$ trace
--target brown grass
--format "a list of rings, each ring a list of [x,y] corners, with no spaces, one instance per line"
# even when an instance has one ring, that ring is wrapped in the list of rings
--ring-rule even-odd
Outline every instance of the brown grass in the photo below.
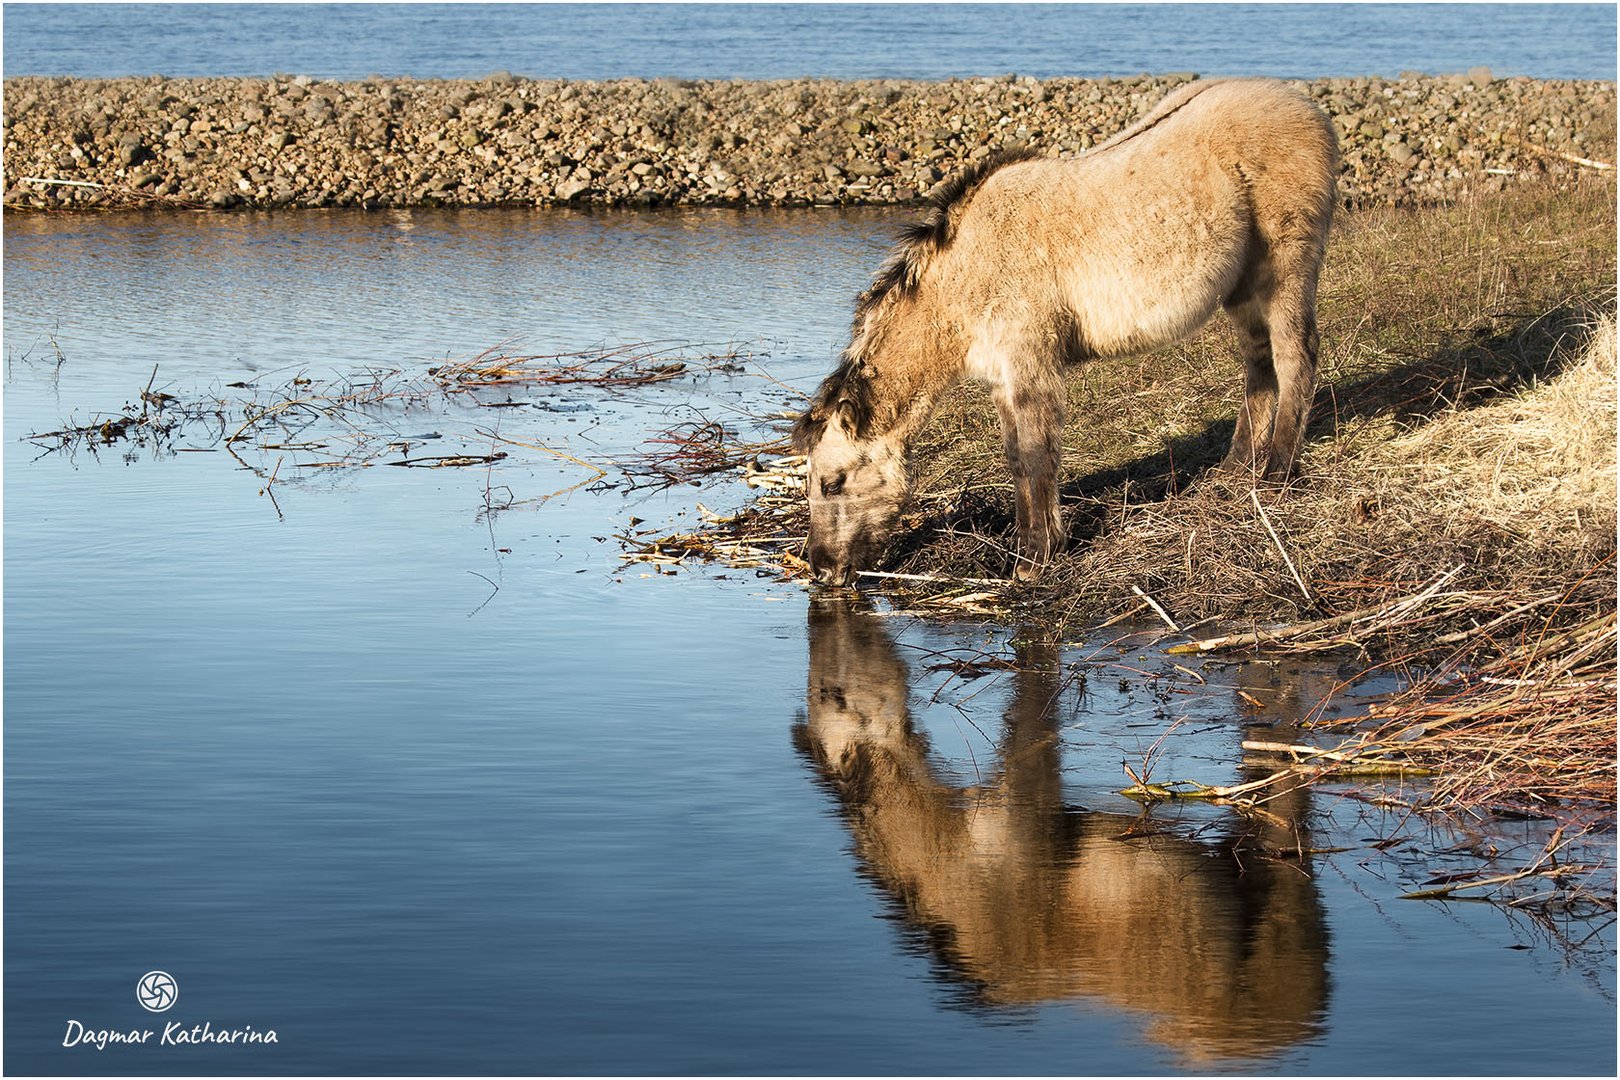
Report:
[[[1589,337],[1612,320],[1615,265],[1615,192],[1611,178],[1590,175],[1571,187],[1525,189],[1426,210],[1372,210],[1344,215],[1337,225],[1322,288],[1321,384],[1300,477],[1286,492],[1265,491],[1261,503],[1207,470],[1225,453],[1239,391],[1235,341],[1222,319],[1189,343],[1151,356],[1089,363],[1071,372],[1062,493],[1071,544],[1037,587],[995,589],[999,606],[1070,626],[1152,612],[1137,590],[1155,599],[1182,627],[1217,620],[1297,622],[1390,605],[1460,566],[1441,602],[1450,614],[1404,635],[1397,625],[1372,644],[1395,651],[1480,624],[1480,613],[1456,596],[1490,597],[1497,615],[1527,598],[1579,588],[1564,604],[1569,618],[1583,617],[1613,592],[1613,344],[1579,364]],[[1013,539],[1011,496],[994,412],[982,390],[966,386],[953,394],[916,451],[917,496],[880,571],[929,579],[951,592],[951,582],[1006,578]],[[782,537],[775,550],[791,550],[806,528],[802,504],[786,500],[730,522],[729,538]]]
[[[1299,478],[1286,489],[1256,492],[1207,471],[1225,453],[1240,388],[1234,339],[1221,319],[1192,342],[1148,357],[1090,363],[1070,373],[1063,499],[1072,542],[1036,586],[1011,584],[1012,509],[997,420],[985,394],[968,386],[954,393],[917,450],[917,494],[900,537],[866,585],[888,591],[902,606],[944,614],[993,614],[1073,630],[1109,620],[1171,621],[1225,647],[1360,648],[1369,663],[1396,663],[1412,674],[1412,689],[1362,724],[1351,757],[1377,765],[1369,749],[1392,742],[1443,777],[1435,791],[1441,804],[1592,817],[1614,803],[1615,654],[1615,190],[1611,176],[1587,176],[1572,186],[1525,189],[1424,210],[1366,210],[1338,221],[1321,289],[1321,384]],[[727,558],[730,551],[796,578],[806,521],[796,459],[779,460],[773,494],[695,533],[662,539],[659,552]]]

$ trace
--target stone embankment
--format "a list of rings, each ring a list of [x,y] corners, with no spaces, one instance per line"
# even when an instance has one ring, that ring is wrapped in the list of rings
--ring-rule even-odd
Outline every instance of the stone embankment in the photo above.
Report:
[[[945,174],[1001,148],[1027,144],[1061,156],[1078,155],[1148,109],[1189,75],[1111,79],[1000,77],[946,81],[621,81],[592,83],[521,79],[502,73],[480,81],[256,79],[121,79],[11,78],[4,83],[4,204],[9,209],[58,210],[115,206],[298,207],[455,205],[830,205],[906,203],[925,195]],[[1297,84],[1334,118],[1345,154],[1340,194],[1347,205],[1428,203],[1535,178],[1569,178],[1613,161],[1617,121],[1614,82],[1495,79],[1483,69],[1461,76],[1327,79]]]

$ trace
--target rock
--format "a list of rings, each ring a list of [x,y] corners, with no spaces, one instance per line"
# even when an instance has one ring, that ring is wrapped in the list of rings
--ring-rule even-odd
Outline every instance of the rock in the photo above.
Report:
[[[79,179],[213,204],[222,193],[247,206],[493,204],[544,201],[639,205],[718,202],[785,205],[907,202],[995,149],[1027,145],[1047,154],[1074,154],[1105,140],[1186,79],[1185,75],[1106,80],[999,78],[939,82],[795,80],[767,83],[668,80],[597,83],[525,80],[500,71],[478,81],[255,79],[6,79],[4,189],[18,193],[6,205],[57,210],[98,204],[94,189],[24,185],[20,178],[56,168]],[[1530,158],[1516,149],[1519,136],[1554,150],[1601,158],[1614,153],[1615,87],[1609,82],[1498,80],[1478,69],[1453,77],[1323,79],[1296,84],[1330,114],[1342,137],[1341,199],[1352,205],[1439,200],[1479,189],[1484,168],[1512,167],[1512,182],[1573,176],[1555,157]]]
[[[555,199],[560,202],[570,202],[590,189],[589,181],[575,177],[564,180],[556,186],[554,194]]]

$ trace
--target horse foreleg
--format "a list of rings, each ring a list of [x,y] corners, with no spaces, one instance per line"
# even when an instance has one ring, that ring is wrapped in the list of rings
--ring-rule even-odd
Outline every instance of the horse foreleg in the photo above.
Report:
[[[1003,427],[1005,450],[1014,488],[1018,543],[1013,579],[1021,581],[1036,580],[1047,562],[1061,549],[1065,536],[1058,504],[1057,476],[1062,454],[1063,394],[1062,382],[1054,373],[1034,386],[1023,386],[1014,391],[1000,389],[994,394]]]

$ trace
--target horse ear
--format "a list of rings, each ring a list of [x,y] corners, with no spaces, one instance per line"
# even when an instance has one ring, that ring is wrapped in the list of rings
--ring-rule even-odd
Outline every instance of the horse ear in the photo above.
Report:
[[[852,437],[858,439],[865,439],[871,436],[873,423],[873,409],[869,399],[859,394],[847,394],[839,399],[835,407],[836,416],[841,427]]]
[[[791,438],[793,446],[798,453],[808,453],[823,436],[829,423],[836,420],[841,428],[855,438],[867,438],[872,421],[871,389],[869,380],[856,365],[847,360],[824,380],[807,409],[794,423]]]
[[[791,430],[790,439],[793,450],[799,454],[808,454],[820,437],[826,422],[825,413],[818,404],[813,404],[795,420]]]
[[[862,411],[856,401],[848,397],[843,397],[837,402],[836,413],[840,424],[844,429],[852,434],[860,435],[862,426]]]

